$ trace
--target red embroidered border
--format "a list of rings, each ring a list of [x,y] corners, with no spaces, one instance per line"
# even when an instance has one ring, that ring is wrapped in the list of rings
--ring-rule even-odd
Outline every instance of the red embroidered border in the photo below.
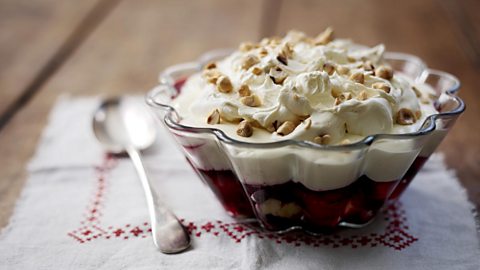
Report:
[[[281,235],[264,231],[250,224],[234,222],[227,223],[220,220],[210,221],[203,224],[182,220],[191,235],[198,238],[208,234],[214,236],[225,235],[231,238],[234,242],[239,243],[247,237],[257,237],[261,239],[269,239],[279,244],[290,244],[294,246],[311,246],[315,247],[324,246],[333,248],[344,247],[354,248],[384,246],[397,250],[401,250],[408,247],[419,239],[408,233],[407,218],[400,202],[396,202],[388,205],[381,213],[387,222],[385,230],[382,234],[372,233],[363,235],[343,236],[339,234],[314,236],[298,232],[294,232]],[[99,239],[118,239],[145,238],[150,236],[151,229],[148,222],[144,222],[138,225],[127,224],[123,226],[114,226],[102,227],[100,220],[104,205],[105,183],[109,172],[117,165],[117,158],[107,154],[102,165],[95,168],[97,183],[95,194],[87,210],[79,228],[68,233],[68,235],[80,243],[84,243]]]

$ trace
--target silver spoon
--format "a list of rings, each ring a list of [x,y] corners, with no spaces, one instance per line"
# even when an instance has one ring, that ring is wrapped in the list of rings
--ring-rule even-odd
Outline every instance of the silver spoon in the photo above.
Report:
[[[151,114],[132,100],[113,98],[104,101],[97,110],[94,115],[93,122],[93,129],[96,137],[110,152],[117,153],[127,152],[131,159],[142,183],[144,190],[151,222],[153,240],[156,247],[162,252],[167,254],[180,252],[186,249],[190,246],[190,238],[186,230],[175,215],[166,206],[152,189],[140,156],[140,151],[152,145],[155,140],[156,135],[155,122]]]

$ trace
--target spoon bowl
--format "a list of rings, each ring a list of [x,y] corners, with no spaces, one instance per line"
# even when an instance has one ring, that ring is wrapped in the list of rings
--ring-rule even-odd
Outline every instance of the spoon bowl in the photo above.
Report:
[[[99,107],[95,113],[93,119],[93,130],[97,138],[104,146],[109,151],[115,153],[127,152],[131,159],[136,169],[145,193],[151,223],[153,240],[155,245],[161,252],[169,254],[176,253],[186,250],[190,245],[190,238],[187,231],[173,213],[160,199],[151,187],[152,185],[148,178],[141,158],[140,151],[149,147],[154,143],[156,136],[156,130],[153,116],[143,107],[128,99],[113,98],[105,100]]]
[[[114,98],[110,98],[101,103],[94,115],[93,124],[93,129],[96,137],[105,147],[109,151],[115,153],[125,152],[128,145],[132,146],[139,150],[144,150],[154,143],[156,136],[156,132],[154,120],[152,116],[149,112],[134,101],[126,99]]]

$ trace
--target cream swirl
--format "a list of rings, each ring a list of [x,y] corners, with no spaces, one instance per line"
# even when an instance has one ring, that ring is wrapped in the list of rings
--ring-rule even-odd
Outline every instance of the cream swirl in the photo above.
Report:
[[[348,40],[325,40],[325,32],[316,38],[309,38],[303,33],[291,31],[283,39],[264,39],[258,44],[243,44],[241,48],[222,60],[208,67],[204,74],[195,74],[188,79],[174,105],[182,117],[183,121],[193,125],[208,126],[205,120],[212,111],[219,111],[222,121],[218,123],[218,127],[237,139],[249,141],[266,141],[290,139],[308,140],[320,143],[316,138],[328,135],[328,140],[321,142],[331,144],[348,143],[372,134],[383,133],[404,133],[416,130],[427,116],[436,112],[432,101],[425,98],[434,91],[424,84],[415,84],[405,76],[398,72],[394,73],[386,64],[383,58],[385,47],[381,45],[370,48],[352,43]],[[255,130],[249,138],[238,137],[234,131],[237,123],[243,120],[250,122]],[[258,104],[248,103],[244,96],[250,97],[249,101],[258,99]],[[228,78],[219,83],[219,75]],[[279,130],[287,121],[289,125],[282,128],[285,132]],[[247,93],[238,91],[243,87]]]

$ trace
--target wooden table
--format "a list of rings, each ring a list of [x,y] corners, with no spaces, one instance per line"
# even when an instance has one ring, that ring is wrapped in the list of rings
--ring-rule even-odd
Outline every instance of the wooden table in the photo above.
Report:
[[[284,33],[290,29],[298,29],[313,35],[330,25],[336,29],[337,36],[350,37],[358,42],[373,45],[383,42],[389,50],[405,52],[418,55],[431,67],[453,73],[459,77],[463,84],[460,95],[467,104],[467,110],[439,149],[445,153],[448,165],[456,170],[472,201],[480,207],[480,96],[478,92],[480,64],[480,17],[476,14],[480,9],[480,0],[451,0],[357,1],[353,0],[335,1],[302,0],[298,1],[265,0],[231,1],[214,0],[194,1],[165,0],[161,1],[139,0],[94,0],[72,1],[46,0],[0,0],[0,117],[0,227],[5,226],[23,186],[27,175],[25,165],[34,152],[52,106],[60,95],[94,95],[143,94],[155,84],[158,72],[169,65],[194,59],[202,53],[213,48],[232,47],[245,40],[257,40],[261,37]]]

